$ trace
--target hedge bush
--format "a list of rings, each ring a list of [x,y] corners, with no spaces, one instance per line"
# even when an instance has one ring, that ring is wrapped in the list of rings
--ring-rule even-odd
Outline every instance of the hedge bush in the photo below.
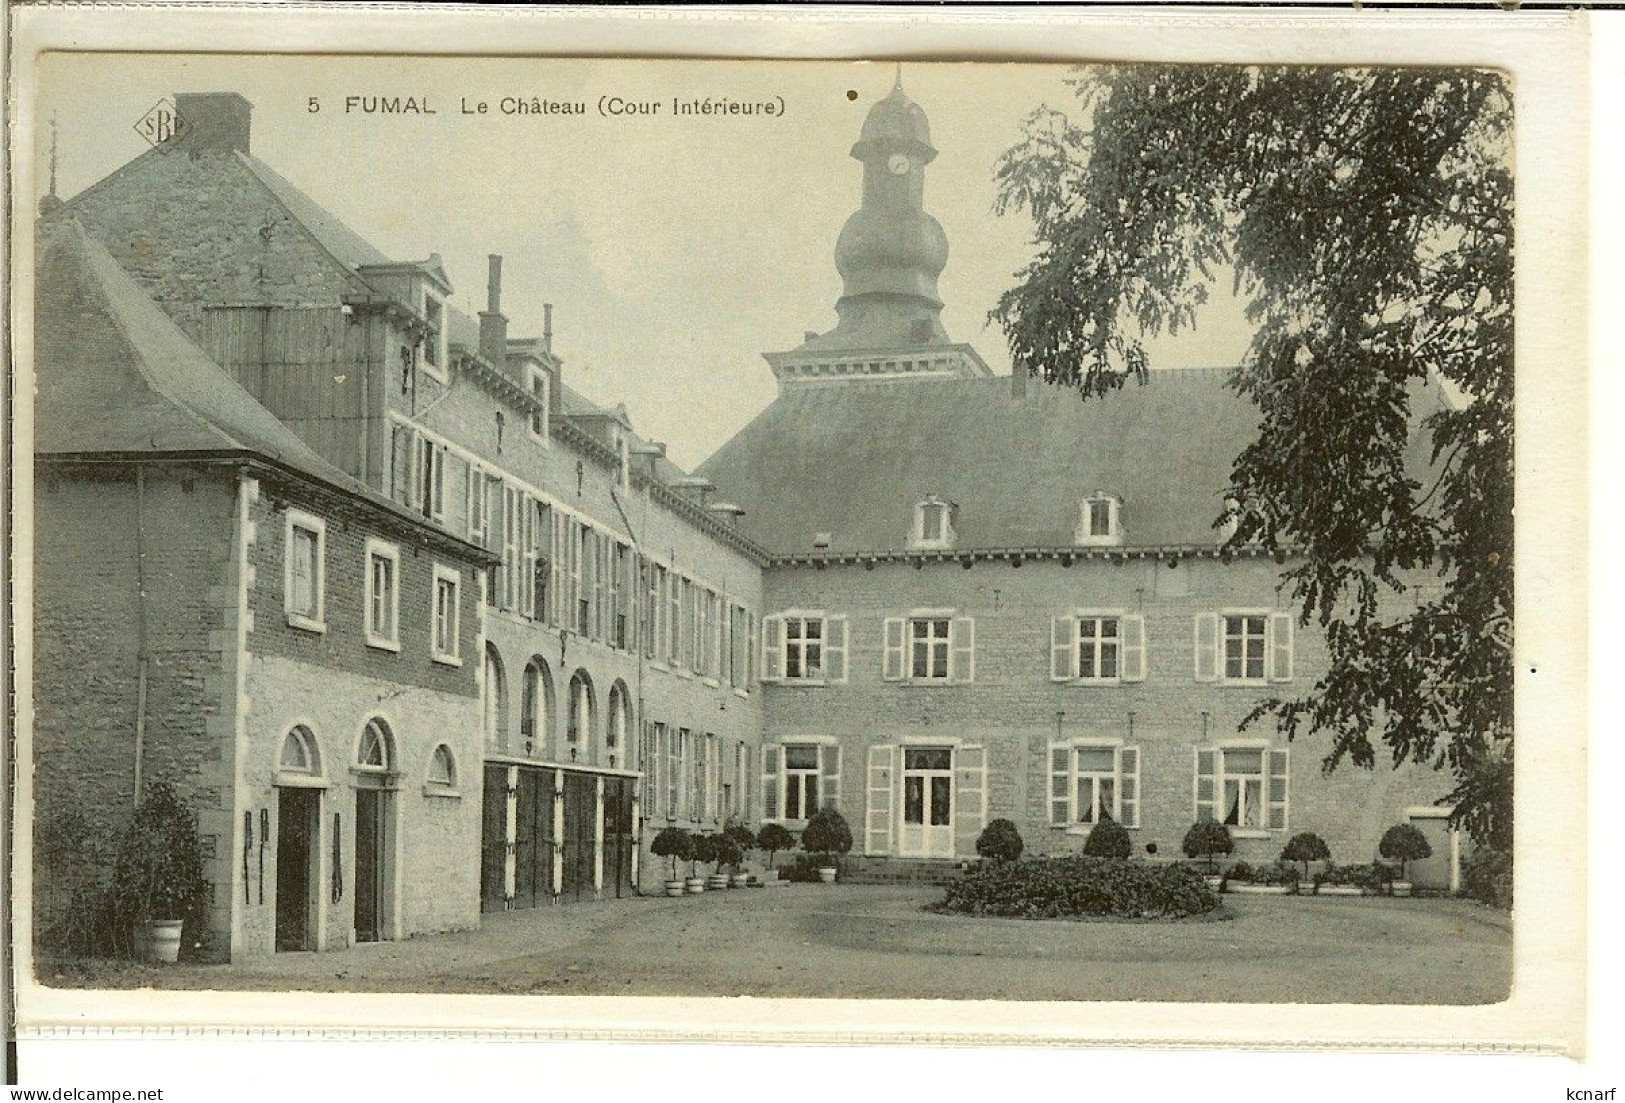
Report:
[[[1282,885],[1296,885],[1301,878],[1297,869],[1291,862],[1279,861],[1268,865],[1252,866],[1245,862],[1237,862],[1225,874],[1226,881],[1230,882],[1265,886]]]
[[[1514,899],[1513,864],[1510,852],[1478,846],[1464,859],[1462,871],[1462,895],[1489,905],[1508,910],[1512,908]]]
[[[1348,885],[1361,887],[1374,891],[1379,890],[1390,878],[1390,871],[1375,863],[1368,864],[1328,865],[1324,871],[1314,877],[1315,885]]]
[[[1133,849],[1132,840],[1126,828],[1114,820],[1104,819],[1094,825],[1087,838],[1083,850],[1085,856],[1100,858],[1125,860],[1130,857]]]
[[[991,864],[949,885],[940,910],[980,916],[1043,918],[1082,916],[1146,919],[1171,919],[1211,912],[1219,907],[1219,898],[1194,870],[1178,865],[1162,865],[1076,856]]]
[[[988,823],[976,841],[976,850],[979,856],[992,862],[1014,861],[1020,858],[1024,850],[1024,843],[1018,830],[1011,820],[1004,818],[995,818]]]

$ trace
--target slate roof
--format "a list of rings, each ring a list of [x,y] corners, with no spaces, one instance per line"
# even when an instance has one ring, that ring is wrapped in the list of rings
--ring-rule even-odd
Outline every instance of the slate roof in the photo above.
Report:
[[[187,455],[241,454],[260,457],[355,497],[437,535],[462,542],[327,462],[235,381],[191,340],[76,220],[65,218],[39,224],[34,328],[35,450],[40,456]]]
[[[1130,384],[1105,398],[1081,400],[1076,392],[1030,381],[1025,397],[1012,395],[1010,377],[896,382],[850,382],[787,386],[772,404],[697,469],[746,510],[740,531],[775,555],[812,554],[815,533],[829,533],[829,552],[881,552],[907,549],[915,505],[931,493],[958,504],[956,549],[1060,548],[1073,545],[1083,499],[1098,490],[1118,497],[1125,547],[1216,547],[1219,534],[1213,527],[1235,458],[1258,432],[1258,411],[1226,385],[1231,368],[1154,371],[1146,385]],[[1415,441],[1411,460],[1426,466],[1426,442]]]

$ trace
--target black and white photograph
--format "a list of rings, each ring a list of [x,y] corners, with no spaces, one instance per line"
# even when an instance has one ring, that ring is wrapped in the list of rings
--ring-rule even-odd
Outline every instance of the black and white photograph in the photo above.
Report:
[[[1558,346],[1525,351],[1563,288],[1529,285],[1523,253],[1564,247],[1526,208],[1527,84],[1492,58],[1338,61],[1271,50],[1207,60],[1138,50],[1001,63],[886,52],[842,61],[46,50],[31,58],[26,248],[17,248],[19,493],[26,491],[26,711],[20,714],[12,902],[21,1009],[61,1023],[71,1007],[200,1006],[265,993],[331,1008],[358,994],[468,999],[546,1031],[576,996],[812,1009],[816,1001],[925,1001],[1025,1015],[1255,1007],[1288,1023],[1346,1011],[1379,1046],[1500,1041],[1528,998],[1527,1043],[1561,1048],[1584,1007],[1563,970],[1524,962],[1581,917],[1583,820],[1563,811],[1584,726],[1583,575],[1529,549],[1584,550],[1573,513],[1530,495],[1567,479],[1583,512],[1585,473],[1528,398]],[[1542,597],[1573,583],[1580,605]]]

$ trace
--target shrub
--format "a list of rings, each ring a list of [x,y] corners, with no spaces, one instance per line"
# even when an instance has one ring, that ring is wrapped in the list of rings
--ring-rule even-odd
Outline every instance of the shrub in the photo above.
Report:
[[[1247,883],[1251,883],[1253,876],[1253,869],[1250,864],[1244,861],[1238,861],[1228,868],[1225,875],[1227,879]]]
[[[1381,857],[1399,864],[1399,879],[1404,881],[1406,866],[1410,861],[1426,859],[1432,855],[1431,846],[1423,833],[1412,823],[1395,824],[1387,830],[1380,841],[1378,850]]]
[[[737,845],[741,852],[741,861],[744,854],[757,846],[757,834],[748,827],[734,819],[725,826],[723,833],[731,839]]]
[[[1024,850],[1024,843],[1015,825],[1009,819],[995,818],[988,823],[976,840],[976,850],[979,856],[992,862],[1014,861],[1020,858]]]
[[[743,850],[733,836],[726,831],[710,836],[707,860],[714,862],[717,873],[721,873],[725,866],[737,868],[743,857]]]
[[[678,862],[692,860],[694,852],[694,838],[687,830],[670,825],[658,833],[651,846],[652,853],[657,856],[671,858],[672,880],[678,879]]]
[[[769,866],[773,869],[774,857],[778,851],[792,849],[796,844],[796,838],[788,829],[777,823],[764,824],[756,838],[756,847],[767,853],[769,858]]]
[[[1187,832],[1182,843],[1182,849],[1186,856],[1193,859],[1206,858],[1210,869],[1216,868],[1215,856],[1228,855],[1233,851],[1233,841],[1227,826],[1215,820],[1198,820]]]
[[[853,839],[847,823],[838,811],[833,808],[826,807],[820,809],[813,814],[802,833],[801,847],[810,854],[824,857],[825,866],[836,865],[838,855],[847,853],[853,845]]]
[[[941,910],[984,916],[1043,918],[1070,916],[1104,916],[1128,918],[1177,918],[1211,912],[1219,906],[1219,898],[1193,869],[1176,864],[1160,865],[1078,856],[992,864],[947,886]]]
[[[805,853],[796,855],[790,865],[779,870],[779,875],[781,879],[793,882],[809,883],[821,881],[818,871],[823,862],[821,856]]]
[[[1512,908],[1514,896],[1513,862],[1510,851],[1477,846],[1464,860],[1462,872],[1462,895],[1489,905],[1507,910]]]
[[[1094,825],[1087,838],[1083,850],[1085,856],[1108,859],[1127,860],[1132,852],[1132,841],[1127,829],[1114,820],[1104,819]]]
[[[168,783],[156,782],[148,786],[147,793],[122,836],[114,869],[112,896],[119,921],[125,924],[165,919],[198,920],[208,893],[208,883],[203,873],[204,854],[193,817]]]
[[[1281,853],[1281,860],[1302,863],[1304,880],[1309,877],[1309,863],[1316,861],[1330,861],[1331,856],[1329,848],[1323,839],[1316,834],[1306,832],[1293,836]]]
[[[1381,888],[1388,878],[1382,866],[1375,864],[1352,864],[1342,866],[1330,865],[1314,879],[1316,885],[1352,885],[1375,891]]]
[[[1284,861],[1279,861],[1268,865],[1252,866],[1245,862],[1238,862],[1226,872],[1226,881],[1264,886],[1285,885],[1296,885],[1300,879],[1296,866]]]

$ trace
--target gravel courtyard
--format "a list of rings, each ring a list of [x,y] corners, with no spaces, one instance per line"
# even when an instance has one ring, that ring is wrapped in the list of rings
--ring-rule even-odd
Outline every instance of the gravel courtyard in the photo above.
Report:
[[[1503,914],[1461,900],[1224,897],[1233,919],[1154,923],[982,920],[925,912],[941,890],[923,887],[793,885],[782,889],[717,892],[684,899],[649,898],[571,905],[487,916],[481,929],[319,954],[290,954],[229,965],[142,966],[110,963],[40,963],[40,980],[54,986],[187,989],[894,998],[1467,1004],[1499,1002],[1508,996],[1513,965],[1510,925]]]

